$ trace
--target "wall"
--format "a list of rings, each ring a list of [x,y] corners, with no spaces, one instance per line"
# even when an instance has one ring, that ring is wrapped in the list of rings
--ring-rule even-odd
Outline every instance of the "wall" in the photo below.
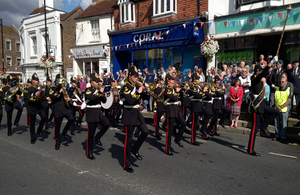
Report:
[[[177,0],[177,13],[176,15],[172,15],[168,17],[164,17],[155,19],[153,19],[153,0],[146,0],[144,1],[140,1],[138,5],[138,3],[135,4],[135,21],[136,21],[134,25],[128,25],[120,27],[119,28],[120,21],[119,8],[117,5],[114,9],[115,26],[115,30],[119,30],[132,28],[151,25],[154,24],[165,23],[173,21],[186,19],[195,17],[199,16],[197,12],[200,12],[200,16],[203,11],[208,11],[208,0],[200,0],[200,6],[198,6],[198,0]],[[138,6],[139,6],[139,14],[138,11]]]

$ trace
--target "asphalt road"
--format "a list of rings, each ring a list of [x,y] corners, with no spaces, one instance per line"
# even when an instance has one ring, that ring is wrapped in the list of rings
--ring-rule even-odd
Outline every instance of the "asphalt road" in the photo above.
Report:
[[[299,184],[300,180],[300,145],[288,145],[257,136],[255,150],[260,153],[262,157],[247,156],[245,148],[248,142],[248,135],[221,132],[221,136],[216,137],[206,141],[197,138],[201,145],[195,146],[189,144],[190,135],[184,134],[186,140],[183,140],[184,148],[180,148],[172,143],[175,152],[174,156],[164,155],[165,137],[159,142],[153,136],[153,126],[147,125],[151,133],[141,148],[140,153],[144,158],[141,162],[132,157],[134,173],[128,173],[122,169],[123,159],[123,146],[125,135],[120,130],[111,128],[102,139],[103,147],[95,146],[94,150],[96,159],[91,161],[85,157],[85,141],[87,134],[85,125],[82,130],[78,130],[71,140],[64,141],[58,151],[54,150],[53,129],[44,132],[48,137],[44,139],[39,138],[34,145],[30,144],[30,137],[28,128],[25,124],[26,116],[24,111],[20,123],[22,127],[13,129],[13,135],[8,138],[6,128],[0,129],[0,184],[1,194],[116,194],[242,194],[300,194]],[[1,121],[6,121],[6,114]]]

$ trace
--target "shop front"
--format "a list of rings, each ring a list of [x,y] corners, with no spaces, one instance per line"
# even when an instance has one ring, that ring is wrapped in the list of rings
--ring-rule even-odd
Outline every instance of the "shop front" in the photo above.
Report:
[[[146,68],[153,72],[154,69],[159,71],[162,66],[166,70],[170,66],[174,66],[179,71],[186,73],[190,68],[192,71],[195,65],[202,68],[206,68],[205,63],[200,51],[200,45],[203,40],[203,32],[200,19],[192,19],[194,20],[180,21],[155,25],[124,30],[114,31],[110,32],[112,43],[114,77],[117,71],[127,69],[130,65],[132,63],[138,67],[141,71]]]
[[[279,7],[264,8],[253,13],[245,13],[220,17],[215,20],[216,37],[219,41],[220,49],[216,55],[216,59],[213,63],[220,68],[223,61],[230,65],[236,63],[243,61],[250,65],[258,60],[259,55],[263,54],[266,61],[270,60],[276,53],[287,14],[286,6]],[[300,45],[300,3],[292,5],[292,10],[288,15],[284,36],[279,52],[279,58],[283,60],[285,65],[295,60],[299,60],[300,50],[299,51]]]
[[[87,46],[79,46],[73,47],[71,48],[71,52],[73,55],[73,74],[72,76],[82,75],[86,75],[90,76],[93,71],[97,72],[99,74],[106,72],[110,72],[110,66],[109,51],[108,53],[109,48],[107,46],[103,45],[91,45]]]

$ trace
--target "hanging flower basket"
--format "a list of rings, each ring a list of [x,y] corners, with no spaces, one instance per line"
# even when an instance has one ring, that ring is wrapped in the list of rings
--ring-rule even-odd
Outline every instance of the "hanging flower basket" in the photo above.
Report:
[[[5,73],[7,72],[0,71],[0,79],[6,79],[8,75],[8,74]]]
[[[38,69],[44,69],[45,75],[46,77],[47,72],[47,68],[51,69],[50,70],[50,73],[52,73],[52,72],[57,65],[56,60],[56,59],[51,56],[47,58],[45,57],[41,58],[39,62],[37,63],[40,65],[35,68]]]
[[[212,58],[214,54],[218,52],[219,48],[219,46],[218,42],[216,38],[204,38],[204,40],[201,45],[200,43],[201,49],[201,54],[208,58]]]

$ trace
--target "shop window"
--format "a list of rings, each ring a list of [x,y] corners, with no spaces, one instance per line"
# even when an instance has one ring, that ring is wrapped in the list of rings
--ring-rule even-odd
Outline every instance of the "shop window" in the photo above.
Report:
[[[133,54],[134,58],[134,62],[133,62],[138,68],[139,69],[142,71],[146,68],[147,68],[146,59],[146,51],[144,50],[137,50],[139,51],[135,51]]]
[[[245,37],[245,47],[255,47],[256,45],[256,38],[253,36],[249,36],[251,37]]]
[[[148,69],[150,69],[152,73],[155,68],[156,72],[162,67],[163,67],[163,49],[152,49],[148,51]]]
[[[203,62],[202,64],[203,59],[202,59],[203,57],[200,52],[200,46],[198,45],[191,45],[184,48],[183,57],[183,61],[182,68],[183,74],[187,74],[187,73],[189,69],[193,72],[194,71],[194,67],[197,66],[203,70]]]
[[[241,38],[236,38],[235,43],[235,47],[238,48],[244,48],[244,37],[239,37]]]
[[[289,32],[287,33],[286,34],[286,44],[292,43],[296,43],[298,39],[298,32]]]
[[[6,65],[8,66],[12,66],[12,58],[9,56],[7,56],[6,59]]]
[[[100,39],[100,35],[99,20],[97,19],[93,20],[91,20],[91,40],[94,41],[99,41]]]
[[[165,49],[165,68],[167,73],[169,66],[174,67],[175,67],[177,71],[180,70],[181,70],[182,60],[181,47],[170,47]]]
[[[7,40],[5,41],[6,49],[7,50],[11,50],[11,40]]]
[[[167,15],[169,14],[176,13],[177,11],[177,0],[154,0],[153,3],[154,3],[153,8],[153,16],[159,16],[167,14]]]
[[[120,14],[120,22],[121,24],[134,23],[135,21],[135,4],[129,0],[119,0],[118,2]]]

